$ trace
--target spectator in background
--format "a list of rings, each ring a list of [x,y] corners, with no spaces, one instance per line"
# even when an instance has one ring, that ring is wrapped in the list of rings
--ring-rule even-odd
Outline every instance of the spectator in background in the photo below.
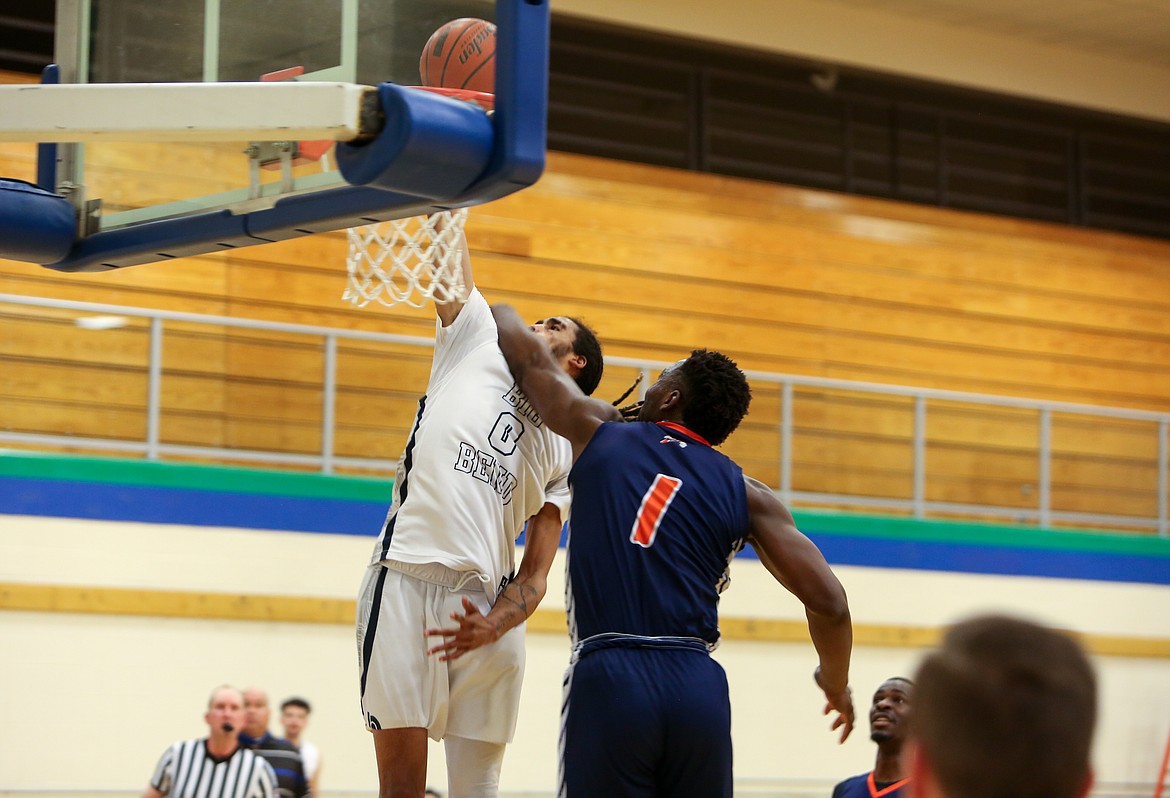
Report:
[[[243,692],[244,725],[239,737],[242,746],[253,749],[267,760],[275,772],[278,798],[304,798],[310,794],[307,780],[305,776],[302,757],[296,747],[287,740],[275,737],[268,730],[270,715],[268,697],[265,691],[252,687]]]
[[[916,798],[1082,798],[1088,794],[1093,780],[1090,752],[1096,719],[1096,678],[1082,646],[1065,634],[1022,619],[993,615],[969,619],[948,630],[940,648],[925,659],[915,678],[915,698],[908,766]]]
[[[318,793],[321,762],[319,750],[314,743],[303,738],[303,733],[311,713],[311,706],[306,699],[294,696],[287,699],[281,704],[281,723],[286,739],[298,748],[302,758],[305,776],[308,781],[310,790],[314,794]]]
[[[160,759],[142,798],[161,798],[172,795],[176,798],[275,798],[275,774],[266,760],[240,745],[239,736],[244,717],[243,696],[236,688],[225,685],[215,689],[210,697],[204,718],[210,731],[207,737],[176,742],[167,749]]]
[[[902,677],[894,677],[884,681],[874,694],[869,713],[870,739],[878,745],[875,766],[872,771],[845,780],[837,784],[831,798],[904,798],[910,794],[908,773],[903,766],[901,755],[907,737],[913,687],[913,681]]]

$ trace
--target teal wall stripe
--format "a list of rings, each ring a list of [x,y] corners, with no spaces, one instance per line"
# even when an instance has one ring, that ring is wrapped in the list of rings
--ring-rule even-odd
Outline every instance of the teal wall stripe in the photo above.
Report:
[[[0,476],[120,485],[128,485],[276,496],[307,497],[357,501],[390,501],[393,482],[391,477],[381,478],[329,475],[214,465],[169,463],[109,458],[92,458],[8,451],[0,454]]]

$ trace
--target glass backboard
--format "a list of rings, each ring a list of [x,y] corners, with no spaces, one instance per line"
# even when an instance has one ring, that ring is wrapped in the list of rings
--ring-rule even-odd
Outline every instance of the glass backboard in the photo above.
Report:
[[[417,135],[430,139],[431,173],[443,172],[443,126],[487,126],[490,154],[481,178],[448,196],[413,185],[403,190],[393,181],[353,186],[353,173],[340,171],[332,142],[232,141],[92,141],[56,145],[48,160],[55,165],[54,188],[70,197],[82,220],[81,237],[97,241],[89,248],[100,250],[114,244],[112,256],[80,251],[63,264],[45,264],[65,270],[98,270],[194,253],[171,233],[159,234],[155,252],[130,254],[121,241],[137,237],[157,222],[199,219],[215,246],[237,246],[401,216],[435,207],[457,207],[490,200],[534,182],[543,166],[548,7],[544,0],[57,0],[57,81],[63,84],[168,84],[276,81],[319,82],[405,87],[419,85],[419,59],[430,34],[449,20],[465,17],[483,18],[498,25],[495,112],[475,109],[486,121],[439,107],[437,127],[417,126]],[[337,212],[315,221],[325,196]],[[387,127],[395,125],[394,96],[388,96]],[[250,213],[260,213],[242,227],[242,243],[235,222]],[[388,190],[398,198],[378,207]],[[190,231],[196,225],[179,221],[178,230]],[[206,116],[213,120],[219,109],[207,107]]]

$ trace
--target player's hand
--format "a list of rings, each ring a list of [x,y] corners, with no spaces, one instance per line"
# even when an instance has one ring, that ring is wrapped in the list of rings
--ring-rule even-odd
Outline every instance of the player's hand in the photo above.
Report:
[[[465,596],[461,599],[465,613],[452,612],[451,617],[458,626],[440,629],[427,629],[424,634],[428,637],[442,637],[445,641],[427,650],[428,655],[438,655],[441,661],[447,661],[459,658],[470,651],[498,640],[498,631],[486,618],[471,599]]]
[[[851,733],[855,722],[855,714],[852,699],[851,689],[847,685],[842,691],[835,691],[827,689],[822,677],[821,671],[819,667],[814,671],[814,679],[825,695],[827,702],[822,713],[828,715],[835,710],[838,714],[831,727],[831,731],[842,729],[838,744],[844,743]]]

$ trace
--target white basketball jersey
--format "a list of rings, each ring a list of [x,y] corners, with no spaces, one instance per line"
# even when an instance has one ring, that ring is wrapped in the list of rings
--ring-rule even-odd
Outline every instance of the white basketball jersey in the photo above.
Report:
[[[371,562],[391,561],[410,564],[437,563],[459,572],[475,574],[492,600],[505,580],[514,574],[514,543],[526,521],[548,501],[556,505],[566,519],[569,505],[568,473],[571,466],[570,443],[547,428],[515,384],[497,342],[497,328],[485,299],[474,289],[453,323],[446,328],[437,323],[436,342],[430,379],[396,473],[393,502]]]

